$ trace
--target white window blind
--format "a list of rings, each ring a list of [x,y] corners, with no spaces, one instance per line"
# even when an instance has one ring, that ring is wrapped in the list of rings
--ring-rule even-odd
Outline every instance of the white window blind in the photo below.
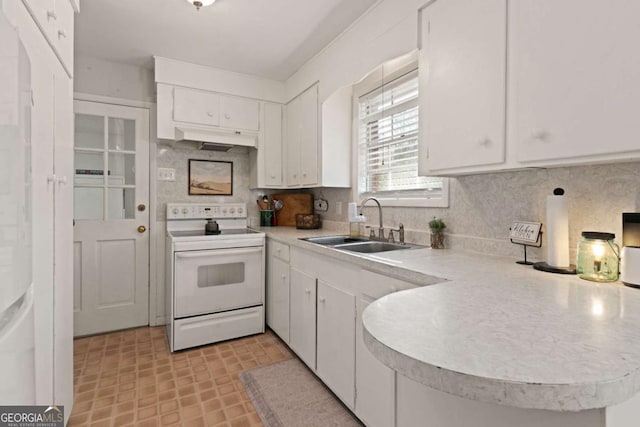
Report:
[[[443,199],[443,178],[418,176],[418,132],[419,128],[418,81],[418,71],[414,70],[360,97],[358,101],[359,134],[359,191],[360,195],[375,194],[383,197],[398,198],[424,198]]]

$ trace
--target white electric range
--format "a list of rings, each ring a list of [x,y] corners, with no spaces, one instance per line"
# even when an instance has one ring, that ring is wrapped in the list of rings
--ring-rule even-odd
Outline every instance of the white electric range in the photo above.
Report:
[[[247,228],[246,203],[188,204],[167,204],[166,302],[169,319],[167,329],[170,351],[174,351],[263,332],[265,328],[264,306],[265,292],[265,234]],[[204,229],[208,220],[216,220],[220,231],[208,234]]]

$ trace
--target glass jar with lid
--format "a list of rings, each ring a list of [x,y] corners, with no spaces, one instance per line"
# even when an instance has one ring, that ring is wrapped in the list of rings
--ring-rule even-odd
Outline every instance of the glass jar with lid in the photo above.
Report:
[[[593,281],[602,282],[613,282],[619,279],[619,246],[614,242],[615,234],[603,232],[584,231],[578,246],[578,250],[576,266],[576,272],[580,278]]]

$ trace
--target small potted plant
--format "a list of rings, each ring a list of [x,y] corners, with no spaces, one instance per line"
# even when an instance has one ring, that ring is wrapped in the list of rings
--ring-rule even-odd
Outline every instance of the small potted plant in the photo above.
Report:
[[[431,235],[431,248],[436,249],[444,249],[444,233],[443,231],[446,227],[446,225],[442,219],[437,218],[434,216],[432,220],[430,220],[428,224],[430,229]]]

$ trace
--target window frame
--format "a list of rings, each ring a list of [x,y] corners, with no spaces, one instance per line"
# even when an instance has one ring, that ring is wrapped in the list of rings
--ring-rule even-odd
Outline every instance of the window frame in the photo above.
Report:
[[[449,207],[449,178],[443,178],[441,197],[433,198],[429,197],[429,191],[424,189],[375,192],[360,192],[361,184],[361,165],[359,139],[360,120],[359,115],[359,106],[361,97],[401,77],[418,69],[417,50],[402,57],[386,62],[374,70],[353,86],[352,111],[353,120],[352,127],[352,154],[353,178],[352,199],[360,201],[372,196],[378,199],[382,206],[403,207]]]

